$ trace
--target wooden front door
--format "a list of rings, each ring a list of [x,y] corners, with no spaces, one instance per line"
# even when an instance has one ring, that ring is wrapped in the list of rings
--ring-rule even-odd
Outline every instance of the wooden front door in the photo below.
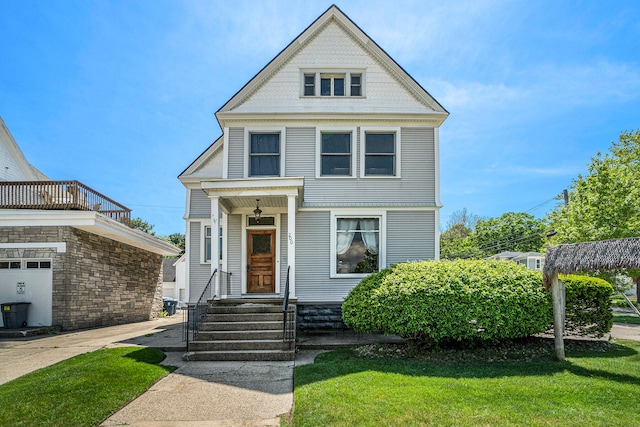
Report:
[[[275,293],[275,230],[248,230],[247,241],[248,239],[247,289],[247,293]]]

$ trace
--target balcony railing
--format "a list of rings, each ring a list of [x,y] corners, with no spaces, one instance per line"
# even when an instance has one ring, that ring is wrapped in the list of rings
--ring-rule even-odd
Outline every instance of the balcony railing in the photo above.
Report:
[[[95,211],[110,218],[129,225],[131,210],[91,188],[79,182],[75,181],[28,181],[18,182],[0,181],[0,208],[11,209],[73,210]]]

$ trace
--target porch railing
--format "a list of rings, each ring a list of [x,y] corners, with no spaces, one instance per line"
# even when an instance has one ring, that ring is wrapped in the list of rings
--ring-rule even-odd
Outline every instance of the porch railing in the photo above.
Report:
[[[212,299],[213,297],[215,278],[218,271],[216,268],[210,277],[204,289],[195,305],[188,307],[186,315],[186,322],[183,317],[183,338],[186,342],[187,351],[189,351],[189,342],[197,339],[202,323],[204,323],[209,305],[208,300]]]
[[[77,181],[0,181],[0,208],[9,209],[71,210],[96,211],[110,218],[129,225],[131,210],[116,201]]]
[[[283,301],[283,341],[290,344],[289,345],[291,349],[295,341],[295,309],[289,309],[289,295],[290,265],[287,270],[287,274],[285,287],[285,291]]]

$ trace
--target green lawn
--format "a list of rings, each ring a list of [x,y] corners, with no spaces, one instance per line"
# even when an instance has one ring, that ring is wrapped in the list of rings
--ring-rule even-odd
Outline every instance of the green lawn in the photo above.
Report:
[[[636,324],[640,324],[640,316],[634,315],[618,314],[614,313],[613,316],[613,320],[615,323]]]
[[[311,426],[503,426],[627,426],[639,424],[637,405],[640,387],[640,342],[624,342],[623,345],[609,344],[588,348],[576,346],[574,352],[567,346],[567,362],[558,362],[545,355],[526,361],[481,362],[472,358],[472,362],[453,361],[444,363],[430,360],[358,357],[353,350],[341,350],[319,355],[315,364],[295,368],[295,405],[293,420],[296,427]]]
[[[158,365],[165,357],[163,352],[157,349],[142,347],[121,347],[86,353],[30,373],[0,386],[0,425],[25,426],[95,426],[139,395],[175,368]]]

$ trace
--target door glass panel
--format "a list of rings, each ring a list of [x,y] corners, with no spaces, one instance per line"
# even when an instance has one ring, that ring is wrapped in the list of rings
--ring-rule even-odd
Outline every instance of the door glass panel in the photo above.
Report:
[[[252,238],[252,254],[271,254],[271,234],[254,234],[250,237]]]

